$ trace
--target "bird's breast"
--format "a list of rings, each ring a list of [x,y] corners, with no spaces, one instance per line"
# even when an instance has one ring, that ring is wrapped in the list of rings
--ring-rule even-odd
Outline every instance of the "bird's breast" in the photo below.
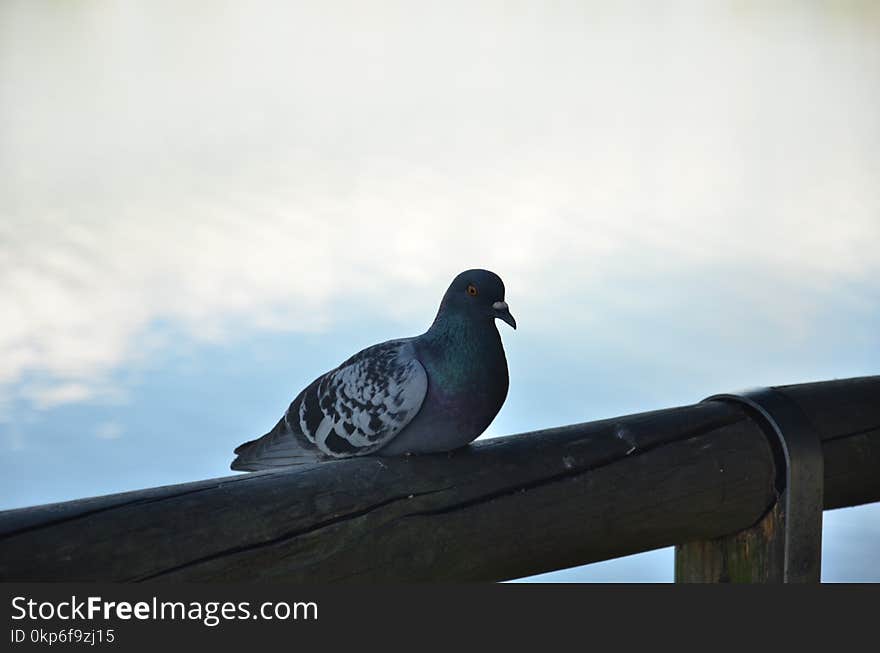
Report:
[[[450,355],[434,357],[425,367],[429,379],[427,400],[437,409],[444,412],[463,427],[479,428],[482,433],[500,409],[506,397],[509,383],[507,363],[499,338],[498,346],[478,348],[462,347]]]

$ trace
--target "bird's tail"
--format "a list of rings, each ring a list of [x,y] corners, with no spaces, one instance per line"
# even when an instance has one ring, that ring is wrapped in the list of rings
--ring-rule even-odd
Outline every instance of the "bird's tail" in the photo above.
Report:
[[[231,469],[237,471],[257,471],[318,462],[322,459],[320,452],[307,448],[308,443],[302,434],[294,431],[289,425],[286,419],[282,418],[271,431],[259,438],[241,444],[233,451],[237,456],[230,465]]]

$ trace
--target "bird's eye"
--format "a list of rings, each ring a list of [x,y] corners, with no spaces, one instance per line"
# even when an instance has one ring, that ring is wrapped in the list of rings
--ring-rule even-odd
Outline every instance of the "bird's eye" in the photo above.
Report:
[[[473,296],[477,296],[478,294],[478,289],[473,284],[469,284],[466,290],[468,295]]]

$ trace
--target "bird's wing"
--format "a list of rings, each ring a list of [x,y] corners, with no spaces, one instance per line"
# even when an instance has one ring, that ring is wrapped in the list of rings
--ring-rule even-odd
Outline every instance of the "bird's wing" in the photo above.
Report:
[[[407,341],[393,341],[371,347],[359,353],[325,376],[304,393],[296,415],[303,434],[325,454],[336,457],[359,455],[375,451],[385,445],[405,427],[419,411],[427,391],[427,374],[415,355],[412,345]]]
[[[427,375],[409,340],[398,340],[375,345],[360,352],[335,369],[316,379],[292,402],[286,414],[271,432],[259,439],[241,446],[235,451],[240,456],[233,462],[232,469],[255,470],[332,458],[341,458],[368,454],[379,450],[399,433],[418,413],[427,392]]]

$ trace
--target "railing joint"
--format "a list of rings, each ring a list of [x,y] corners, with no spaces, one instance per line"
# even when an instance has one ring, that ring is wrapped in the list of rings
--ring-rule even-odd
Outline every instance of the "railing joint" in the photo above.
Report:
[[[771,443],[771,447],[776,455],[778,468],[785,471],[780,495],[782,523],[784,527],[783,583],[820,583],[821,563],[822,520],[824,486],[824,463],[821,442],[814,426],[794,401],[775,388],[763,387],[738,392],[713,395],[703,401],[721,401],[742,405],[757,419]]]

